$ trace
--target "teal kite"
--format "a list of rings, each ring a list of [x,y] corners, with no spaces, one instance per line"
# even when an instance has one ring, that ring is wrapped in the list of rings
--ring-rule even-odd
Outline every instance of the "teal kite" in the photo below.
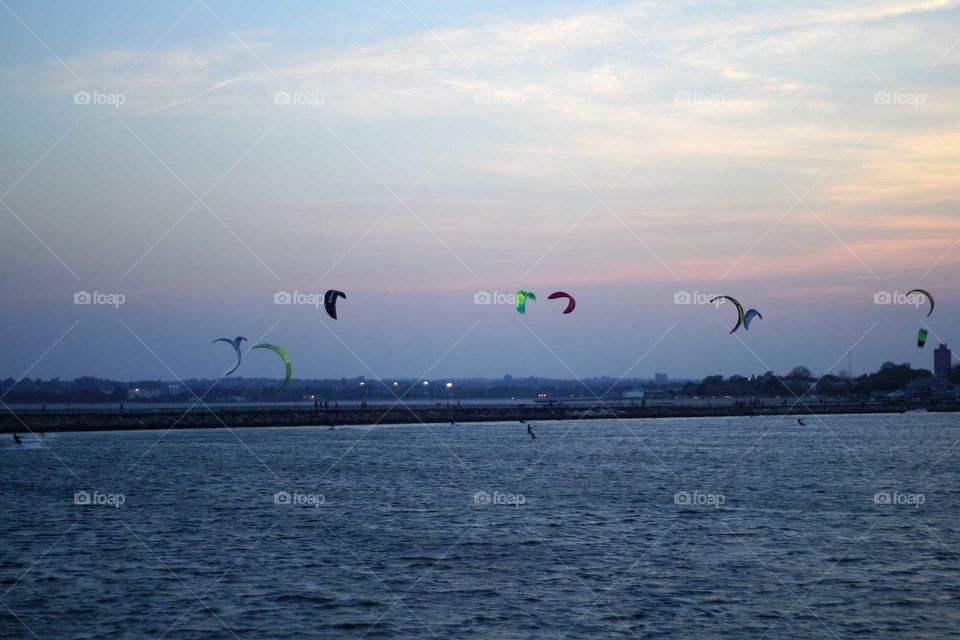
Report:
[[[536,296],[532,291],[519,290],[516,292],[515,299],[516,309],[519,314],[524,315],[526,308],[526,301],[529,299],[535,302],[536,300]]]
[[[763,318],[760,312],[755,309],[751,309],[744,314],[743,325],[746,330],[749,330],[750,323],[754,317],[756,317],[762,320]]]

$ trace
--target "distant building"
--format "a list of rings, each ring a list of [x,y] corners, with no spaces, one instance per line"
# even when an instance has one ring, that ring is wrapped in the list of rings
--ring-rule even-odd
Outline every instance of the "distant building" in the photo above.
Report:
[[[668,382],[668,377],[666,373],[655,373],[654,380],[655,385],[666,385]]]
[[[950,372],[952,361],[952,355],[951,351],[946,344],[941,343],[939,347],[934,352],[934,372],[937,377],[948,378]]]

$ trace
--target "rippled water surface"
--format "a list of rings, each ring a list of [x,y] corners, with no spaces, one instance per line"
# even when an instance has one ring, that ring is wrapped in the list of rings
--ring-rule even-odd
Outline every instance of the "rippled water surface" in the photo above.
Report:
[[[960,414],[809,417],[804,428],[792,418],[650,420],[540,423],[533,442],[519,424],[267,429],[55,434],[17,446],[5,435],[0,448],[0,638],[587,638],[939,638],[960,636],[960,444]]]

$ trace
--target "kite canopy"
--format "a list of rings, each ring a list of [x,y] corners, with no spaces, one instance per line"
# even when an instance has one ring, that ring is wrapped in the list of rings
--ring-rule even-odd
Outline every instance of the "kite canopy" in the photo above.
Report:
[[[338,298],[346,298],[345,292],[331,289],[326,292],[324,298],[324,306],[326,311],[331,318],[337,319],[337,302]]]
[[[252,347],[253,350],[258,349],[267,349],[272,351],[278,355],[281,358],[285,365],[285,377],[281,385],[272,391],[273,394],[279,394],[284,389],[291,379],[292,373],[292,364],[287,354],[283,348],[277,345],[270,343],[261,343]]]
[[[522,315],[525,314],[525,307],[527,299],[529,299],[535,302],[536,300],[536,296],[532,291],[519,290],[516,293],[515,297],[516,311]]]
[[[732,297],[725,295],[713,297],[709,302],[711,303],[723,299],[730,300],[736,307],[738,314],[736,325],[730,330],[730,334],[734,333],[744,322],[744,311],[742,306],[739,301]]]
[[[933,296],[926,290],[917,288],[913,289],[905,294],[908,296],[914,293],[919,293],[925,296],[930,303],[930,308],[927,314],[927,318],[931,315],[934,309],[935,304]]]
[[[743,325],[746,330],[749,330],[749,326],[753,318],[756,317],[762,320],[763,318],[760,312],[755,309],[751,309],[744,314]]]
[[[924,348],[927,337],[928,333],[926,329],[922,328],[918,331],[917,340],[917,344],[918,348]]]
[[[242,342],[247,341],[246,337],[238,336],[232,340],[227,338],[221,338],[213,340],[211,344],[219,342],[224,342],[231,345],[236,350],[237,361],[235,366],[231,370],[224,374],[224,377],[229,376],[239,368],[242,356],[240,346]]]
[[[576,301],[570,294],[563,291],[558,291],[549,295],[548,298],[549,300],[564,298],[568,299],[568,303],[567,306],[563,312],[563,314],[569,314],[575,309],[576,305]]]

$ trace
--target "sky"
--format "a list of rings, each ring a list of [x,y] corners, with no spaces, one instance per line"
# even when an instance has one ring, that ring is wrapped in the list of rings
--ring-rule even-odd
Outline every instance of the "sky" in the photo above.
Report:
[[[887,359],[932,369],[932,347],[958,338],[960,251],[960,0],[793,2],[428,2],[269,3],[190,0],[151,4],[0,1],[0,377],[216,378],[231,366],[232,351],[211,339],[241,335],[286,346],[297,377],[650,376],[694,377],[786,371],[801,364],[818,374],[845,369],[851,349],[854,374],[874,370]],[[732,295],[764,316],[730,336],[736,310],[704,303],[716,294]],[[261,351],[248,354],[239,375],[280,376],[279,363]],[[346,291],[336,322],[313,302],[330,288]],[[539,295],[522,317],[507,297],[521,287]],[[575,295],[578,309],[568,316],[546,295],[560,289]],[[934,293],[937,308],[929,318],[926,304],[901,295],[918,286]],[[924,351],[914,342],[920,326],[932,333]],[[275,304],[285,291],[296,303]]]

